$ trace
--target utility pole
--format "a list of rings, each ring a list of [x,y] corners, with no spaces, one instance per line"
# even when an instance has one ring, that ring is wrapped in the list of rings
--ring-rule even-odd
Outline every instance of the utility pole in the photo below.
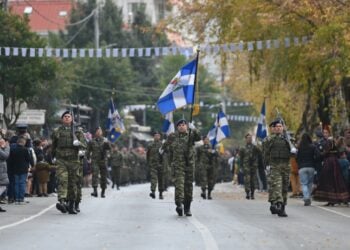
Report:
[[[99,45],[100,30],[99,29],[99,4],[98,0],[96,0],[96,7],[94,17],[94,22],[95,44],[96,49],[99,49],[100,46]]]

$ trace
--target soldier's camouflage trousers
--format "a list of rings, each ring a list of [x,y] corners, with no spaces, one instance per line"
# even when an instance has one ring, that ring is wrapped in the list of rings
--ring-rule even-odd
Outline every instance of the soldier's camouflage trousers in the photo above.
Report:
[[[121,174],[121,167],[119,166],[112,166],[112,170],[111,174],[113,185],[116,185],[118,187],[120,186]]]
[[[58,160],[57,161],[57,166],[56,175],[58,183],[57,191],[58,193],[58,199],[59,201],[64,199],[65,200],[75,201],[79,198],[78,195],[78,189],[79,177],[78,179],[79,174],[80,164],[78,160],[64,160],[60,159]]]
[[[290,170],[289,161],[284,160],[280,160],[278,161],[274,161],[270,163],[270,172],[268,177],[269,187],[269,202],[273,203],[274,204],[278,202],[280,202],[286,205],[287,203],[287,197],[289,182]]]
[[[106,189],[107,185],[107,167],[105,161],[92,161],[92,187],[97,188],[99,183],[100,183],[100,187],[103,189]]]
[[[157,183],[158,185],[158,190],[159,192],[163,192],[164,191],[164,187],[163,180],[164,182],[163,174],[163,170],[161,166],[157,165],[151,165],[150,168],[151,189],[152,192],[154,192],[156,191]]]
[[[254,192],[256,184],[257,168],[255,167],[253,167],[249,166],[251,167],[246,167],[243,169],[244,177],[244,181],[245,191],[248,192]]]
[[[182,167],[176,166],[175,171],[175,204],[180,203],[184,203],[184,201],[188,201],[190,202],[192,201],[193,191],[193,187],[194,171],[193,167],[191,168],[186,168],[185,170],[185,166]]]
[[[79,162],[79,167],[77,173],[77,195],[75,201],[77,202],[81,202],[82,198],[82,194],[83,180],[83,171],[82,162]],[[69,194],[68,195],[69,197]]]
[[[201,170],[200,168],[201,184],[201,189],[203,190],[208,189],[209,191],[213,190],[215,183],[215,178],[216,180],[214,169],[214,167],[210,167],[202,166]]]

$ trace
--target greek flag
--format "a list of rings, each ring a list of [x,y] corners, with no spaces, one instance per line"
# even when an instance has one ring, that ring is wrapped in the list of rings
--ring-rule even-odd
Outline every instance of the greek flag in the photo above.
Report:
[[[224,112],[220,111],[219,111],[217,115],[216,120],[213,126],[210,130],[207,136],[208,136],[213,149],[221,140],[222,140],[230,136],[230,130],[229,126],[228,121]]]
[[[115,109],[114,105],[113,100],[110,100],[110,104],[109,108],[107,124],[108,132],[109,130],[108,138],[110,142],[114,143],[125,130],[125,128],[122,120],[119,114],[118,110]]]
[[[181,68],[180,70],[170,82],[159,98],[158,103],[157,101],[157,106],[160,112],[164,115],[177,109],[185,106],[189,104],[193,104],[194,100],[195,81],[195,77],[197,65],[197,60],[195,59]]]
[[[260,117],[258,121],[258,125],[256,135],[256,137],[261,139],[262,140],[266,137],[267,137],[266,119],[265,101],[264,99],[261,110]]]
[[[162,132],[167,134],[168,135],[175,132],[175,128],[173,120],[173,112],[170,112],[165,115],[165,119],[163,123],[162,130]]]

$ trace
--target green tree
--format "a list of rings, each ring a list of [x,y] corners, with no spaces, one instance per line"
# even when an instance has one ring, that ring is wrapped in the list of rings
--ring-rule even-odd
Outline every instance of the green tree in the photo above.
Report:
[[[0,91],[4,96],[4,107],[10,111],[3,116],[7,127],[12,128],[16,122],[20,114],[18,106],[27,101],[29,107],[34,104],[34,100],[38,100],[42,93],[38,90],[43,89],[56,78],[57,64],[54,60],[46,58],[34,57],[33,58],[18,56],[0,56]],[[0,42],[3,46],[23,48],[41,48],[46,46],[45,40],[41,39],[38,35],[30,31],[27,19],[2,11],[0,11],[0,27],[2,27],[2,31],[0,35]]]
[[[270,50],[257,51],[241,54],[240,58],[246,60],[244,74],[249,76],[249,81],[235,81],[235,89],[240,84],[245,86],[246,90],[242,96],[249,96],[250,85],[258,86],[260,99],[265,95],[269,97],[270,107],[278,106],[294,129],[300,131],[311,131],[320,121],[324,124],[343,124],[347,122],[344,118],[344,106],[338,104],[343,102],[341,81],[349,74],[349,23],[348,15],[349,3],[345,1],[313,1],[309,0],[295,1],[263,0],[235,1],[212,0],[208,1],[197,1],[185,2],[182,9],[182,18],[177,19],[191,24],[192,31],[198,33],[198,38],[203,40],[206,35],[218,37],[220,43],[243,40],[244,41],[251,41],[308,35],[310,41],[306,45]],[[274,110],[268,115],[273,116]]]

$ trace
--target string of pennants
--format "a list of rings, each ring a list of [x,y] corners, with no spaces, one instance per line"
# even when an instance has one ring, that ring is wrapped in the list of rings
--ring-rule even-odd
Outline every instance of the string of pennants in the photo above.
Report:
[[[244,122],[252,122],[257,123],[259,119],[259,117],[250,116],[236,115],[227,115],[226,113],[226,118],[231,121]],[[215,113],[211,113],[211,117],[214,118],[218,115]]]
[[[96,57],[99,58],[104,57],[108,58],[125,57],[143,57],[175,55],[181,54],[188,57],[193,55],[195,53],[193,47],[179,47],[174,46],[170,47],[160,47],[138,48],[101,48],[97,49],[91,48],[30,48],[8,47],[0,47],[0,56],[4,56],[9,57],[9,56],[34,57],[45,57],[68,58],[83,58],[87,57],[92,58]],[[279,39],[259,41],[254,41],[224,44],[202,45],[200,47],[203,52],[207,54],[217,54],[221,51],[226,52],[238,52],[260,50],[281,48],[283,45],[285,48],[306,44],[309,40],[309,36],[301,36],[303,37],[298,37]]]
[[[149,105],[141,104],[139,105],[129,105],[125,106],[124,110],[126,110],[130,112],[135,111],[143,110],[148,109],[155,109],[157,108],[156,105]],[[227,107],[248,107],[254,105],[250,102],[231,102],[230,101],[226,102],[226,104]],[[221,107],[221,104],[206,104],[202,102],[199,103],[200,107],[210,108],[209,109],[217,107]]]

